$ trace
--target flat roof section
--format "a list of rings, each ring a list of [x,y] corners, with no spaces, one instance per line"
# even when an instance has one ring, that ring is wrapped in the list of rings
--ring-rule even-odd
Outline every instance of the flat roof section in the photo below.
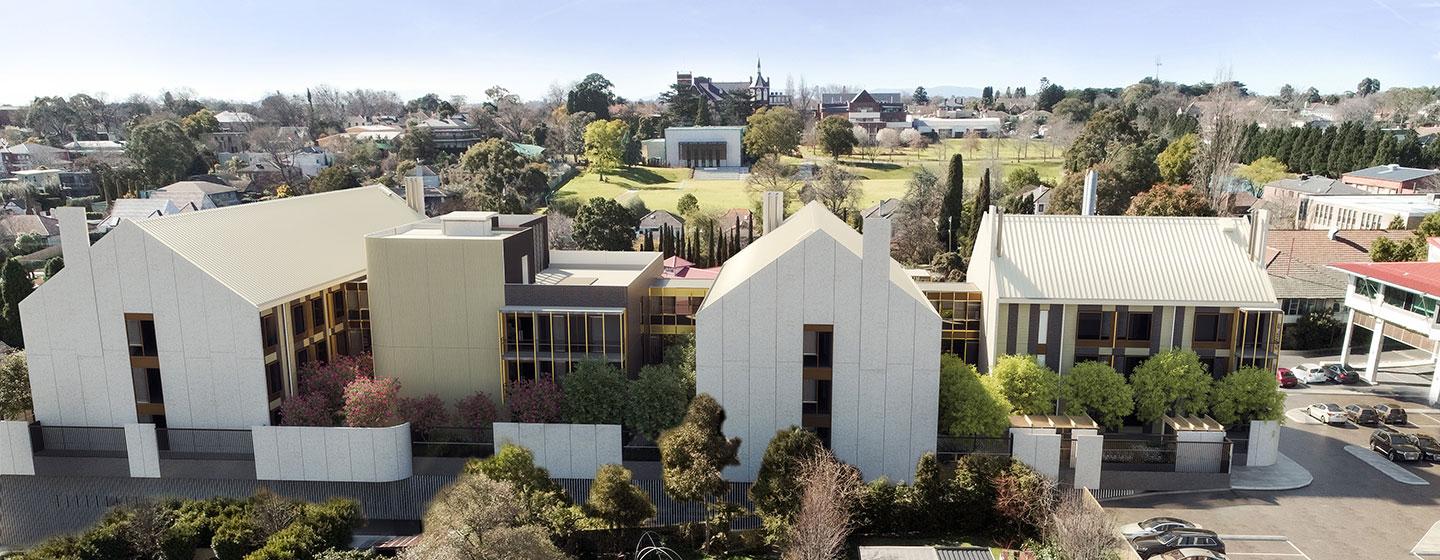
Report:
[[[1328,196],[1310,199],[1310,205],[1321,204],[1341,208],[1374,212],[1404,214],[1412,216],[1423,216],[1440,211],[1440,206],[1431,194],[1390,194],[1388,195],[1344,195]]]
[[[651,265],[658,266],[662,254],[658,252],[571,251],[550,251],[550,266],[536,274],[536,285],[575,285],[621,287],[633,285]]]

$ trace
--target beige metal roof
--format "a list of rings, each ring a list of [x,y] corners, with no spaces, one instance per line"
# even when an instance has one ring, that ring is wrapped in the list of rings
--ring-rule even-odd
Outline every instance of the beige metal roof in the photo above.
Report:
[[[986,213],[969,280],[985,287],[993,273],[993,293],[986,292],[987,299],[1021,301],[1148,305],[1211,305],[1273,309],[1279,306],[1266,271],[1248,255],[1249,221],[1243,218],[1031,215],[1005,215],[1001,221],[1001,257],[992,258],[991,226],[996,215]],[[989,270],[977,270],[989,262]]]
[[[833,214],[817,201],[813,201],[785,220],[783,224],[769,233],[759,237],[735,255],[726,261],[708,294],[702,307],[720,299],[725,294],[811,235],[818,232],[833,238],[839,246],[847,249],[858,257],[863,255],[863,236]],[[891,258],[890,280],[912,297],[928,306],[928,300],[898,262]],[[853,270],[849,274],[859,274],[859,270]]]
[[[403,199],[379,185],[166,216],[134,221],[137,226],[261,309],[364,273],[366,267],[365,234],[423,219],[409,208]]]

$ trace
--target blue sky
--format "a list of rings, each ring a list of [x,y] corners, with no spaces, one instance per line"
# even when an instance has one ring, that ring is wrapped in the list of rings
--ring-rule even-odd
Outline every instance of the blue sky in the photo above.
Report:
[[[428,92],[481,99],[486,88],[497,83],[528,98],[541,96],[551,84],[567,84],[593,71],[605,74],[623,97],[653,97],[669,85],[678,69],[725,80],[742,80],[751,75],[757,53],[778,87],[788,75],[815,84],[848,84],[884,89],[943,86],[1028,86],[1033,92],[1041,75],[1067,87],[1123,86],[1153,73],[1158,55],[1162,80],[1212,81],[1223,69],[1258,92],[1273,93],[1284,83],[1336,92],[1351,89],[1364,76],[1378,77],[1383,86],[1440,84],[1440,0],[1122,1],[1105,0],[1000,2],[764,1],[551,0],[448,2],[241,0],[214,3],[201,0],[82,0],[59,3],[0,0],[0,35],[10,54],[0,86],[0,103],[24,102],[37,95],[104,93],[111,99],[187,87],[200,96],[254,100],[273,90],[298,91],[315,84],[395,90],[407,99]]]

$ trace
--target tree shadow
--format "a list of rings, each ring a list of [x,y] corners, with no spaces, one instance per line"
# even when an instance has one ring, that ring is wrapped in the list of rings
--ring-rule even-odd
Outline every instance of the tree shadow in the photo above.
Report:
[[[624,168],[613,174],[614,176],[643,185],[648,185],[673,182],[668,178],[644,167],[631,167]]]
[[[843,163],[851,166],[880,171],[891,171],[900,169],[903,165],[893,163],[883,162],[865,162],[850,160],[844,160]]]

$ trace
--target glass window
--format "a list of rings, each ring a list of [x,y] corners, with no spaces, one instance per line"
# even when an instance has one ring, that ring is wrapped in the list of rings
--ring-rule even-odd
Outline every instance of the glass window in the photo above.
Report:
[[[833,333],[826,331],[808,331],[804,331],[802,354],[802,367],[833,367]]]
[[[302,337],[307,330],[306,325],[305,307],[303,303],[296,303],[291,306],[292,324],[293,333],[297,338]]]
[[[1127,339],[1132,340],[1149,340],[1151,336],[1152,313],[1129,313],[1128,318]]]
[[[346,314],[346,296],[344,291],[336,291],[331,293],[330,297],[331,301],[333,321],[337,323],[344,321]]]
[[[273,395],[278,394],[283,392],[283,370],[279,361],[266,365],[265,370],[268,394]]]
[[[320,331],[326,323],[324,305],[324,297],[311,300],[310,304],[312,316],[312,327]]]
[[[262,317],[261,321],[262,346],[265,348],[275,347],[278,343],[278,312]]]
[[[1228,340],[1231,318],[1230,314],[1202,313],[1196,315],[1195,319],[1193,341],[1198,342],[1224,342]]]
[[[1104,320],[1102,312],[1080,312],[1077,317],[1077,339],[1082,340],[1102,340],[1106,338],[1103,327]]]

